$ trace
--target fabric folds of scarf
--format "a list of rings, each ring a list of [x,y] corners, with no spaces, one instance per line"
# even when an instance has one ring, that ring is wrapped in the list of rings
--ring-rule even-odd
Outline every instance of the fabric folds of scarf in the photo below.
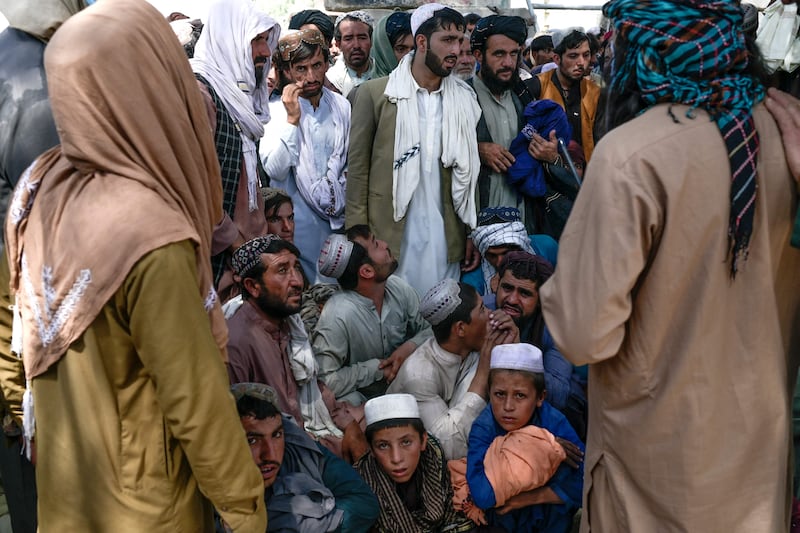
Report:
[[[258,163],[257,143],[263,135],[263,125],[270,121],[266,77],[271,65],[271,59],[267,58],[260,80],[256,80],[256,76],[252,55],[251,41],[259,34],[271,30],[268,43],[270,50],[276,50],[281,28],[274,19],[256,10],[252,2],[245,0],[217,0],[209,8],[208,20],[195,47],[194,57],[190,61],[193,71],[207,80],[225,104],[226,108],[238,125],[243,145],[243,154],[248,182],[248,206],[250,211],[256,210],[259,191],[257,167]]]
[[[325,458],[315,442],[287,415],[282,415],[285,444],[284,458],[276,481],[266,499],[269,518],[268,531],[297,531],[307,533],[315,533],[319,531],[332,531],[341,523],[343,512],[335,508],[335,498],[331,491],[325,486],[322,475],[325,467]]]
[[[497,272],[496,268],[489,263],[484,257],[489,248],[504,245],[516,245],[522,250],[536,256],[524,225],[521,221],[507,223],[499,223],[476,227],[471,236],[482,257],[481,265],[486,291],[491,291],[491,280]]]
[[[692,108],[687,113],[687,118],[693,118],[692,109],[699,107],[708,111],[719,128],[729,154],[732,175],[730,191],[731,209],[728,226],[731,277],[735,277],[740,261],[746,259],[753,224],[757,186],[757,158],[759,142],[752,115],[752,107],[764,98],[765,90],[758,80],[747,74],[748,55],[742,31],[743,15],[738,3],[725,0],[613,0],[604,7],[604,14],[614,21],[615,29],[628,46],[623,62],[613,77],[611,90],[624,91],[633,83],[647,106],[668,102],[688,104]]]
[[[529,425],[502,436],[496,437],[488,449],[484,461],[486,476],[493,488],[497,507],[503,506],[508,499],[520,493],[544,486],[553,475],[566,457],[563,447],[557,443],[554,436],[547,430],[533,425]]]
[[[298,385],[298,398],[303,417],[304,429],[317,437],[326,437],[331,436],[342,439],[343,434],[335,424],[323,399],[318,383],[318,370],[316,360],[301,318],[299,314],[294,314],[287,318],[291,339],[289,348],[290,364],[294,378]]]
[[[45,42],[49,41],[54,33],[65,20],[87,6],[86,0],[0,0],[0,12],[7,18],[9,26],[23,31]]]
[[[13,194],[5,232],[13,292],[19,305],[23,362],[28,380],[35,378],[55,364],[84,332],[122,284],[137,261],[156,248],[189,239],[195,243],[198,295],[210,314],[211,329],[223,354],[228,332],[213,290],[209,260],[212,228],[222,215],[219,169],[204,103],[183,51],[164,17],[150,4],[134,0],[98,3],[65,21],[44,52],[51,104],[62,144],[44,153],[24,174]],[[136,94],[140,105],[130,106],[129,94]],[[128,28],[151,28],[145,35]],[[120,69],[119,64],[137,65],[137,69]],[[92,65],[92,76],[86,76],[86,65]]]
[[[300,156],[295,178],[298,190],[305,201],[319,216],[330,221],[333,230],[342,228],[344,220],[347,154],[349,146],[349,136],[342,132],[349,132],[351,111],[349,101],[323,87],[322,101],[331,107],[332,127],[336,132],[333,151],[328,160],[326,174],[321,176],[317,172],[314,162],[315,151],[313,133],[308,121],[300,120]]]
[[[410,33],[410,16],[402,12],[395,12],[378,20],[374,29],[373,45],[371,51],[371,55],[375,61],[375,77],[380,77],[388,75],[399,64],[394,52],[391,41],[392,34],[389,27],[390,19],[394,20],[399,19],[405,15],[405,22]]]
[[[455,210],[460,219],[471,229],[475,227],[477,218],[475,192],[480,163],[478,154],[476,128],[481,112],[474,92],[462,81],[449,75],[441,80],[443,118],[441,163],[446,168],[452,168],[452,186],[451,191]],[[411,73],[411,69],[414,53],[408,53],[391,73],[384,93],[388,100],[397,105],[397,113],[394,150],[393,185],[393,221],[399,221],[404,217],[419,182],[421,169],[419,122],[417,100],[417,85]]]
[[[456,514],[451,504],[452,492],[448,471],[445,466],[444,455],[439,444],[433,437],[429,436],[426,448],[422,453],[415,476],[422,476],[420,500],[423,502],[422,509],[413,512],[408,509],[399,495],[395,483],[384,471],[372,453],[366,455],[356,463],[356,469],[376,495],[381,506],[381,512],[375,527],[381,533],[401,531],[405,533],[423,533],[446,530],[454,533],[471,529],[473,526],[469,520]]]

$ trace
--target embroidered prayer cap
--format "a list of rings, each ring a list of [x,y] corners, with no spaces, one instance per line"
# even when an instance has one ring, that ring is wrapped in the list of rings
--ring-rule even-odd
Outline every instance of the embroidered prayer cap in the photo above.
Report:
[[[420,302],[419,312],[431,325],[435,326],[447,319],[456,309],[460,305],[462,301],[459,295],[461,288],[459,283],[451,278],[445,278],[433,286],[424,296]]]
[[[321,32],[317,29],[309,28],[300,30],[291,30],[282,35],[278,42],[278,51],[282,61],[286,64],[290,63],[293,55],[300,47],[304,43],[313,46],[318,46],[322,49],[328,47]]]
[[[428,3],[420,6],[413,11],[410,22],[413,37],[416,36],[419,27],[425,22],[433,17],[435,12],[446,8],[447,6],[437,3]]]
[[[411,14],[407,12],[399,11],[391,14],[387,19],[385,25],[386,34],[390,43],[393,43],[401,35],[407,34],[411,32],[411,28],[410,24]]]
[[[353,247],[353,243],[346,238],[346,236],[339,234],[331,234],[323,244],[318,261],[318,268],[321,275],[338,279],[344,273],[352,253]]]
[[[334,25],[329,16],[319,10],[313,9],[309,9],[298,12],[291,17],[288,28],[292,30],[301,30],[303,25],[311,24],[315,25],[320,31],[329,43],[333,38],[334,32]]]
[[[495,346],[491,351],[490,369],[520,370],[535,373],[544,373],[543,356],[541,350],[535,346],[525,343],[515,343]]]
[[[552,31],[552,40],[554,49],[558,48],[562,41],[568,36],[574,33],[578,33],[586,35],[582,27],[572,27],[567,29],[557,30]]]
[[[338,30],[340,23],[346,19],[354,19],[364,23],[373,28],[375,22],[373,17],[368,13],[364,11],[360,10],[355,10],[339,15],[336,19],[334,25],[334,29]]]
[[[237,402],[245,396],[268,402],[274,406],[280,412],[280,406],[278,400],[278,396],[275,390],[271,387],[267,385],[259,383],[246,382],[244,383],[238,383],[231,386],[231,392]]]
[[[525,22],[521,17],[515,16],[491,15],[480,19],[477,23],[470,37],[470,45],[472,50],[483,50],[489,37],[496,35],[504,35],[520,45],[523,45],[527,36],[527,26]]]
[[[480,226],[501,223],[521,221],[521,217],[519,209],[512,207],[488,207],[481,210],[478,214],[478,226]]]
[[[279,195],[286,196],[284,197],[289,197],[289,194],[283,189],[279,188],[263,187],[261,190],[263,200],[265,203]]]
[[[269,235],[257,237],[246,242],[233,253],[231,259],[231,265],[234,272],[237,276],[243,277],[251,270],[262,263],[261,255],[265,253],[270,253],[267,251],[273,241],[282,240],[277,235],[271,234],[267,234]]]
[[[404,419],[420,419],[419,409],[415,397],[410,394],[399,393],[397,394],[387,394],[368,400],[364,407],[366,426],[369,427],[377,423],[389,420]]]

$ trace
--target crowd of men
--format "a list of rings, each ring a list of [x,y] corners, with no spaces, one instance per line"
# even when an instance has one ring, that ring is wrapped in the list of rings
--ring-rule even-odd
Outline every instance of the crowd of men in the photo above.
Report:
[[[792,444],[790,404],[800,362],[800,100],[770,87],[743,6],[730,0],[612,0],[603,9],[610,31],[597,35],[576,29],[532,35],[522,17],[466,14],[436,2],[378,19],[358,10],[332,17],[313,8],[293,14],[287,29],[249,0],[214,0],[202,24],[176,12],[166,18],[144,0],[0,2],[10,25],[0,36],[0,176],[13,189],[5,225],[5,252],[0,259],[0,385],[4,412],[0,467],[15,532],[84,531],[518,532],[789,531],[792,516]]]

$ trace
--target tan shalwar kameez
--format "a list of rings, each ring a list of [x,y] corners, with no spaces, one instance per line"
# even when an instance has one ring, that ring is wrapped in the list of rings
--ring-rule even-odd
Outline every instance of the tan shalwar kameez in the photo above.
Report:
[[[797,207],[797,190],[787,168],[777,127],[762,105],[754,113],[761,146],[758,161],[758,195],[748,257],[733,281],[726,255],[731,173],[727,152],[716,124],[701,110],[694,120],[685,118],[686,106],[673,105],[674,123],[666,105],[659,105],[611,132],[599,143],[560,243],[557,271],[539,292],[546,321],[562,353],[575,364],[589,363],[589,414],[582,531],[595,533],[712,532],[770,533],[788,530],[786,499],[789,434],[789,384],[793,384],[800,343],[800,251],[789,246],[792,220]]]

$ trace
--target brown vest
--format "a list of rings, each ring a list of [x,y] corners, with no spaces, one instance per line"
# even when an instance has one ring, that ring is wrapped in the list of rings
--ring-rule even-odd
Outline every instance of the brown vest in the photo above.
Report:
[[[587,163],[589,161],[594,148],[593,130],[599,98],[600,90],[596,83],[587,78],[583,78],[580,85],[581,99],[581,143]],[[555,75],[556,69],[538,75],[541,86],[540,98],[553,100],[565,109],[565,103],[558,88],[552,81],[552,76]]]

